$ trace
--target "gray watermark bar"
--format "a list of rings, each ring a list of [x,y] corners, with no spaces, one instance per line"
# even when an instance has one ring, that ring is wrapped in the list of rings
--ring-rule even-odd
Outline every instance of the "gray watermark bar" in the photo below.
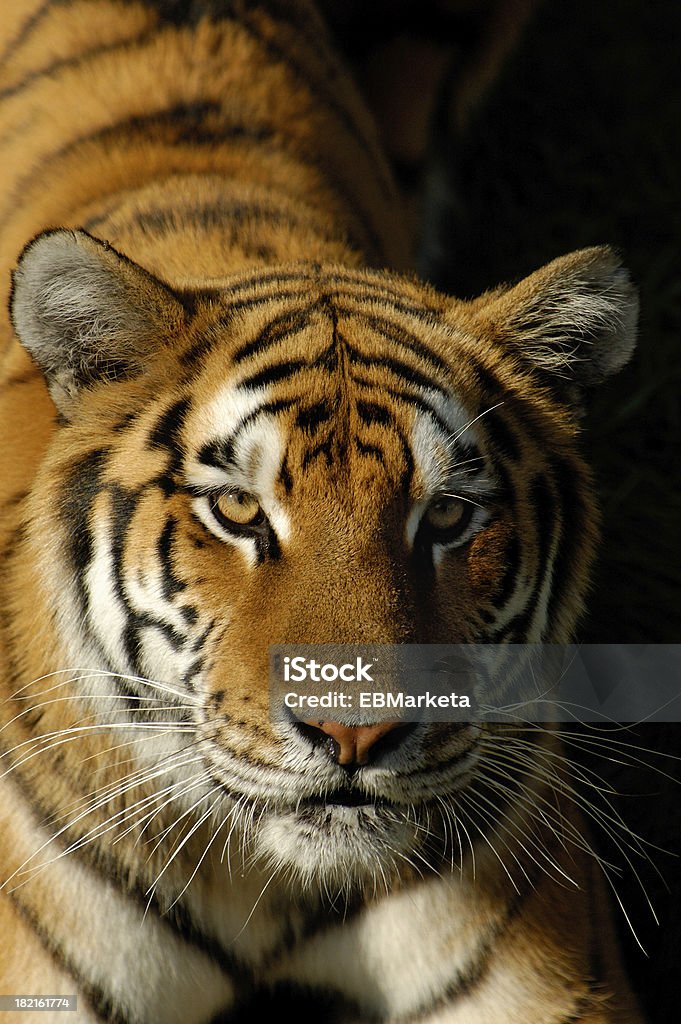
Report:
[[[51,995],[17,994],[15,995],[0,995],[0,1011],[28,1012],[55,1011],[77,1011],[77,995]]]
[[[681,644],[613,644],[595,645],[517,644],[399,645],[290,645],[270,647],[270,711],[274,721],[334,721],[355,725],[389,720],[459,722],[589,722],[594,723],[681,722]]]

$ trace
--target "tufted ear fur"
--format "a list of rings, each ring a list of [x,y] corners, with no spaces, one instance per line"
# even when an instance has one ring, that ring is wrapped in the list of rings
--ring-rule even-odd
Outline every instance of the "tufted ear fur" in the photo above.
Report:
[[[481,319],[492,325],[496,334],[507,337],[521,355],[543,371],[580,388],[595,385],[621,369],[631,357],[635,347],[638,315],[638,296],[627,272],[611,249],[604,246],[581,250],[556,259],[509,289],[492,294],[488,303],[481,302],[478,308]]]
[[[100,380],[113,380],[132,375],[143,366],[145,358],[162,337],[177,329],[184,319],[183,307],[169,289],[153,276],[109,246],[82,231],[58,230],[38,235],[23,251],[14,274],[10,307],[12,322],[19,339],[45,374],[52,397],[59,410],[67,419],[80,388]]]

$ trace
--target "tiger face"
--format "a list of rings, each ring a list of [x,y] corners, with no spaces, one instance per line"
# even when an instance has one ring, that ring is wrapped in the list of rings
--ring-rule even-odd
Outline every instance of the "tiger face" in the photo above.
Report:
[[[30,500],[33,518],[24,541],[33,593],[56,628],[52,663],[77,667],[102,721],[120,731],[122,743],[146,727],[145,742],[131,744],[132,763],[164,765],[164,785],[182,787],[184,806],[229,808],[245,852],[297,878],[335,885],[363,883],[447,852],[447,815],[436,810],[466,792],[495,740],[478,726],[413,725],[375,734],[356,730],[347,749],[330,723],[282,722],[272,715],[268,682],[268,646],[283,643],[431,643],[567,641],[581,610],[597,533],[589,476],[578,450],[578,396],[626,362],[635,340],[636,298],[627,276],[608,249],[590,249],[556,261],[519,284],[461,303],[397,275],[302,264],[280,266],[182,291],[172,289],[82,231],[44,234],[27,247],[15,275],[12,312],[16,332],[45,374],[58,414],[57,428]],[[36,627],[25,612],[26,649]]]

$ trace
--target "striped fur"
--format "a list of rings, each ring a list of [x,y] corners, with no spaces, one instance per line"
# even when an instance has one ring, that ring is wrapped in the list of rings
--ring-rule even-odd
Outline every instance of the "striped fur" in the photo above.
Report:
[[[399,198],[370,121],[315,12],[306,2],[27,0],[4,11],[0,89],[0,267],[13,288],[2,331],[1,618],[0,931],[0,989],[4,992],[79,993],[78,1021],[123,1024],[194,1024],[252,1018],[264,999],[296,1001],[318,1020],[436,1024],[611,1024],[640,1021],[618,961],[601,869],[556,731],[419,724],[350,775],[308,731],[271,720],[267,683],[268,646],[284,642],[568,641],[582,611],[598,535],[590,473],[578,449],[581,393],[625,363],[635,340],[636,298],[625,271],[607,248],[561,257],[527,279],[464,303],[413,279]],[[255,496],[260,512],[242,529],[220,514],[220,499],[236,492]],[[461,525],[445,534],[428,525],[433,504],[458,501]]]

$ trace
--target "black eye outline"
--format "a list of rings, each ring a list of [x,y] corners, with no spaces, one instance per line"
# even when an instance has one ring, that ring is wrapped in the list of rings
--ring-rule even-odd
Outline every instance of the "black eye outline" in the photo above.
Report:
[[[224,490],[210,492],[207,496],[209,510],[217,526],[228,535],[247,538],[255,542],[257,561],[259,565],[268,560],[278,560],[281,556],[281,550],[277,536],[259,502],[259,513],[250,523],[240,524],[230,519],[222,513],[217,503],[219,499],[227,493],[234,493],[242,489],[233,488],[228,491]],[[224,542],[224,537],[220,539]]]
[[[208,495],[208,502],[211,514],[218,524],[226,531],[238,535],[252,535],[256,533],[262,533],[264,528],[270,526],[261,505],[253,495],[241,489],[233,489],[228,491],[215,491]],[[258,511],[254,518],[245,523],[241,523],[226,516],[222,511],[219,505],[220,498],[243,494],[255,501],[258,507]]]
[[[470,525],[477,507],[477,503],[462,496],[439,495],[432,500],[424,512],[418,530],[419,547],[431,547],[436,544],[442,546],[452,545],[463,535]],[[449,527],[437,527],[428,520],[428,512],[440,502],[449,500],[459,502],[463,511],[461,517],[456,523]]]

